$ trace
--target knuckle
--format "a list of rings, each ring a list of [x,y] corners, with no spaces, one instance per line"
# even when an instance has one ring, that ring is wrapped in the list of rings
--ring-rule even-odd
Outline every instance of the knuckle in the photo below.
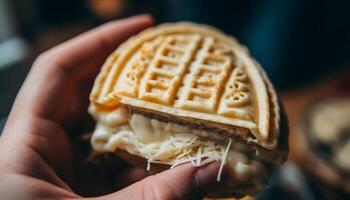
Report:
[[[40,54],[39,55],[36,59],[34,63],[34,65],[40,65],[48,62],[49,58],[51,57],[50,55],[50,51],[46,51]]]
[[[33,66],[34,69],[39,68],[39,69],[46,68],[48,64],[53,62],[53,61],[50,51],[46,51],[42,53],[35,59]]]
[[[71,73],[65,65],[66,65],[64,60],[60,59],[58,52],[53,49],[51,49],[49,50],[44,52],[39,55],[34,62],[33,67],[34,69],[43,70],[52,70],[58,72],[62,72],[68,74],[70,74]]]

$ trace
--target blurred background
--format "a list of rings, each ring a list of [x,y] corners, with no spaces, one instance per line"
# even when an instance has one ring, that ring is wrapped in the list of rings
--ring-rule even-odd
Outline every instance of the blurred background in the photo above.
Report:
[[[326,98],[346,99],[350,89],[350,1],[326,0],[313,1],[301,0],[239,0],[233,1],[217,0],[213,1],[207,0],[49,0],[0,0],[0,131],[5,121],[13,101],[34,59],[42,52],[76,35],[108,21],[142,13],[152,13],[158,22],[191,21],[213,25],[234,36],[249,48],[252,54],[262,65],[281,94],[290,123],[291,137],[291,149],[290,160],[272,179],[272,184],[256,198],[263,199],[349,199],[348,172],[336,163],[328,167],[328,163],[333,163],[338,151],[327,151],[327,157],[324,151],[313,147],[315,143],[329,143],[314,138],[311,143],[306,135],[311,134],[308,115],[311,106]],[[349,119],[341,125],[332,122],[335,118],[330,117],[326,124],[338,127],[333,129],[346,133],[339,135],[350,135],[350,130],[346,124],[350,124],[350,115],[341,117]],[[325,169],[319,174],[314,174],[319,169]],[[323,177],[320,174],[330,174]]]

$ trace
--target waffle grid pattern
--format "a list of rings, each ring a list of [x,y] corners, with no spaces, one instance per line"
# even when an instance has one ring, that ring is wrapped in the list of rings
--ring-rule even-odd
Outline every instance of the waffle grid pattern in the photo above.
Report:
[[[118,94],[154,103],[191,111],[219,114],[226,117],[246,120],[252,122],[253,109],[248,107],[252,104],[248,75],[246,74],[242,65],[236,58],[235,54],[227,47],[223,44],[216,41],[211,37],[205,37],[198,35],[170,35],[157,38],[153,41],[145,42],[140,49],[125,65],[116,84],[113,86]]]

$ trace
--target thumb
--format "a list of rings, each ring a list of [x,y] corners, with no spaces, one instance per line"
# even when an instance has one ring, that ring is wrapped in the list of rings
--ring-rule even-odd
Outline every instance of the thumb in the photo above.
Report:
[[[122,190],[109,195],[104,196],[99,198],[99,200],[122,199],[162,199],[160,200],[167,199],[199,199],[203,197],[210,186],[216,183],[216,176],[218,172],[219,168],[219,162],[214,162],[207,165],[200,167],[193,167],[190,163],[179,166],[173,169],[170,169],[158,174],[150,176]]]

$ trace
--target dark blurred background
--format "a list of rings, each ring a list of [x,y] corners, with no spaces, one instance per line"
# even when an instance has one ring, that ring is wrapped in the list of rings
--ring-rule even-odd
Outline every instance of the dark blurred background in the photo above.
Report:
[[[14,83],[23,79],[23,76],[28,69],[29,64],[18,66],[15,74],[1,71],[16,62],[21,62],[27,58],[33,58],[41,52],[77,34],[107,21],[141,13],[152,13],[158,22],[181,21],[185,20],[199,22],[213,25],[232,35],[236,36],[243,44],[247,45],[253,55],[263,66],[278,89],[285,90],[302,85],[345,67],[349,65],[350,59],[347,54],[350,50],[350,2],[336,0],[330,1],[322,0],[318,1],[292,0],[242,0],[238,1],[212,0],[59,0],[0,0],[0,76],[6,76],[6,80],[11,76],[12,84],[17,87],[19,83]],[[1,101],[5,101],[3,95],[14,97],[15,91],[9,94],[5,93],[9,81],[1,81],[0,87],[1,95]],[[4,108],[0,108],[1,113],[5,112]]]
[[[284,90],[304,84],[345,67],[349,64],[350,59],[347,54],[350,50],[350,1],[328,1],[324,0],[316,1],[294,0],[244,0],[239,1],[211,0],[62,0],[0,0],[0,47],[1,69],[13,63],[29,57],[34,57],[43,51],[77,34],[107,21],[141,13],[152,13],[158,22],[181,21],[194,21],[213,25],[232,35],[236,36],[243,44],[247,45],[253,55],[263,66],[278,89]],[[17,80],[23,78],[23,72],[29,68],[26,64],[27,68],[12,77]],[[4,82],[0,89],[5,91]]]
[[[233,35],[250,49],[251,53],[262,65],[278,90],[286,93],[300,89],[316,82],[320,79],[345,71],[350,64],[350,1],[335,0],[331,1],[321,0],[317,1],[305,0],[191,0],[49,0],[0,0],[0,130],[5,121],[16,94],[35,57],[47,49],[89,29],[108,21],[142,13],[152,13],[158,22],[191,21],[209,24],[217,27],[227,33]],[[273,191],[275,196],[281,195],[278,183]],[[312,189],[307,189],[306,193],[310,198],[319,199],[312,195]],[[289,181],[298,175],[288,173]],[[262,197],[270,197],[271,193],[264,193]],[[287,197],[294,199],[293,194]],[[287,169],[295,170],[292,166]],[[286,110],[292,110],[288,106]]]

